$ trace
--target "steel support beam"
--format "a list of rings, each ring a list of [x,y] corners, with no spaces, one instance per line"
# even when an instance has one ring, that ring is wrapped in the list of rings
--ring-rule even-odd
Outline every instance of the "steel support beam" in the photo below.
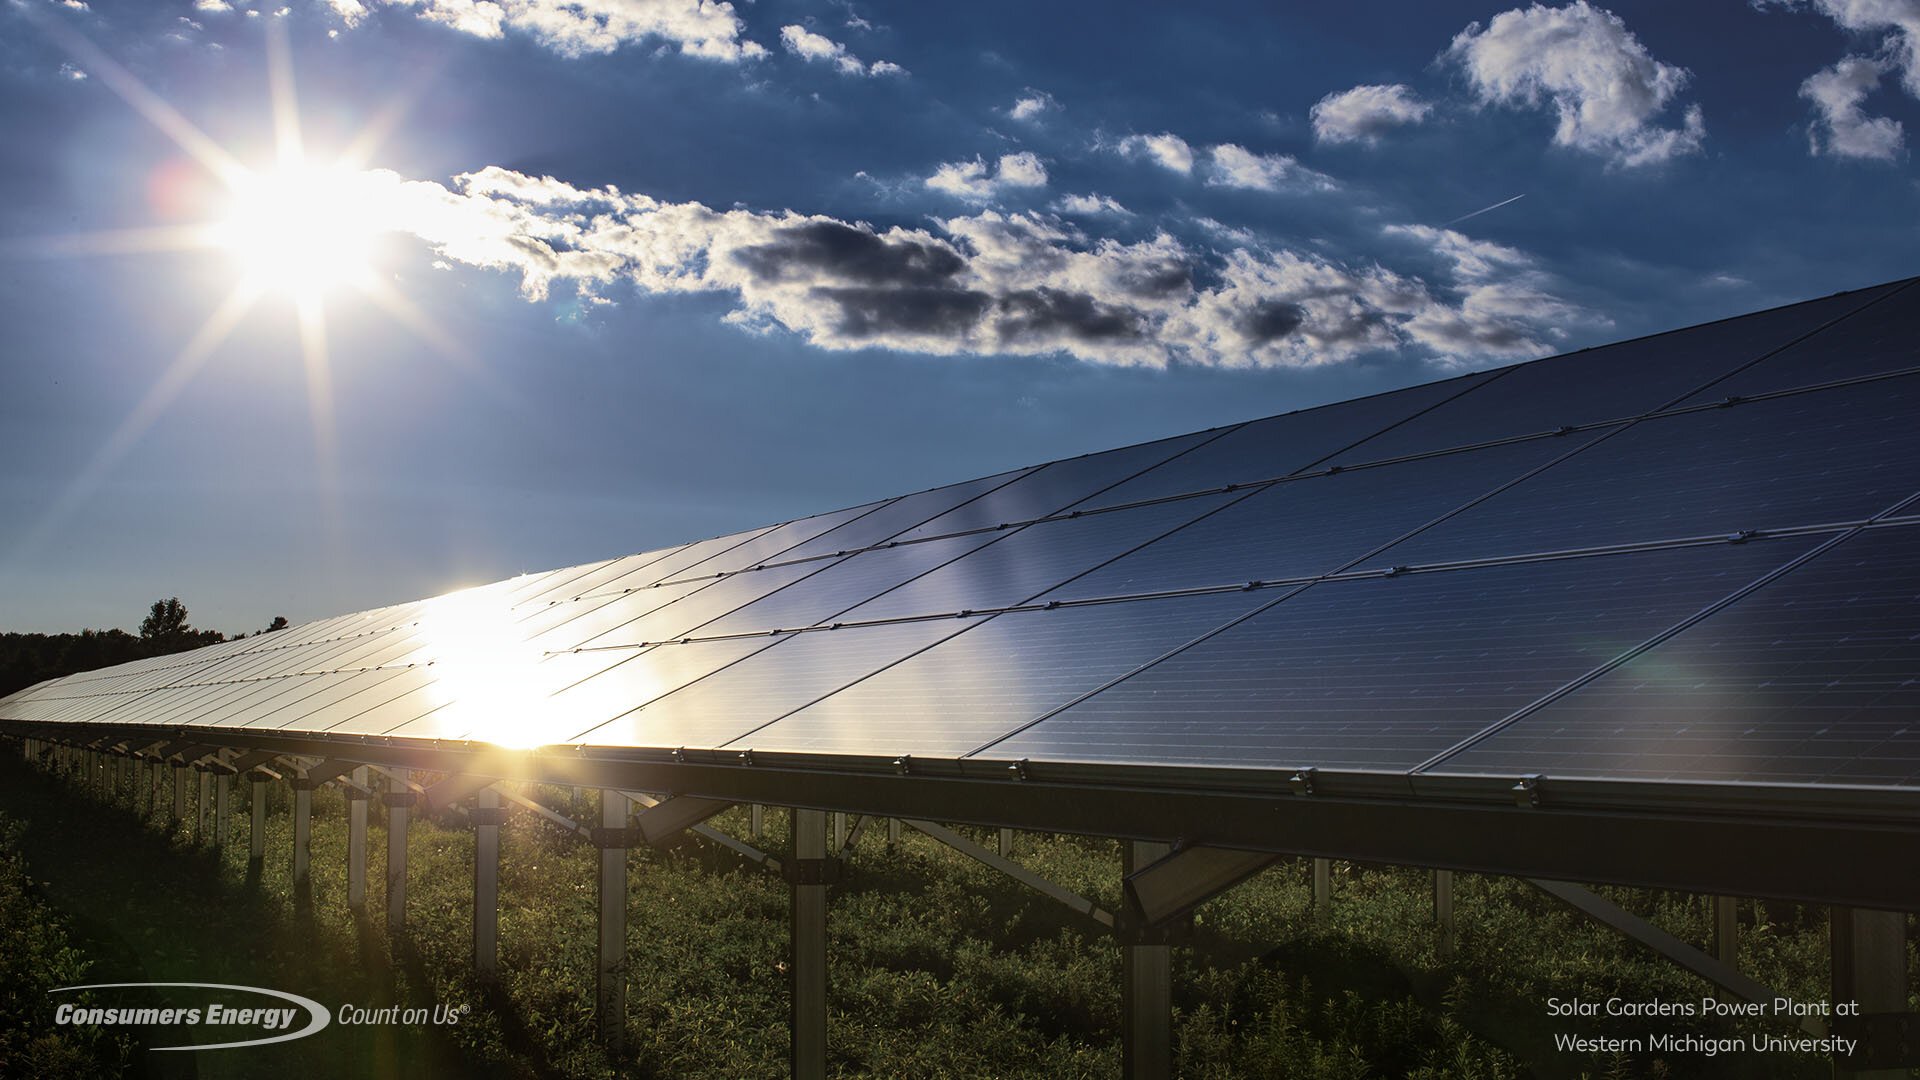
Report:
[[[1015,880],[1048,896],[1073,909],[1089,916],[1107,927],[1116,926],[1115,916],[1093,902],[986,848],[953,831],[932,822],[908,819],[905,823],[947,846],[984,864]]]
[[[265,848],[265,828],[267,795],[266,790],[266,779],[254,775],[251,779],[251,824],[249,854],[250,868],[256,871],[263,865]]]
[[[188,768],[183,765],[172,766],[173,772],[173,784],[172,824],[181,829],[186,828],[187,778]]]
[[[1713,954],[1720,962],[1734,967],[1738,967],[1738,948],[1737,897],[1716,895],[1710,898],[1713,924],[1712,947]]]
[[[598,963],[596,973],[596,1015],[602,1044],[618,1059],[623,1050],[626,1024],[627,884],[630,802],[624,792],[603,788],[598,843],[600,847],[598,893],[599,923]]]
[[[637,825],[641,832],[641,837],[649,846],[666,846],[674,842],[679,836],[734,804],[724,800],[715,800],[686,796],[679,796],[652,803],[636,815]],[[627,793],[621,792],[622,798],[628,798]]]
[[[198,773],[198,787],[195,819],[197,823],[197,839],[204,844],[210,839],[212,820],[212,801],[211,796],[212,774],[202,768]]]
[[[497,790],[486,786],[475,793],[476,809],[471,816],[475,831],[475,850],[473,930],[473,962],[476,978],[483,983],[492,983],[498,980],[498,881],[500,825],[505,818]]]
[[[1835,1080],[1904,1080],[1911,1075],[1909,1066],[1920,1062],[1905,1048],[1913,1042],[1918,1017],[1907,1011],[1906,916],[1901,913],[1834,906],[1830,911],[1833,987],[1831,1000],[1838,1008],[1849,1002],[1857,1003],[1857,1017],[1835,1018],[1833,1033],[1859,1039],[1861,1044],[1853,1054],[1836,1060]]]
[[[1433,899],[1433,913],[1437,934],[1437,953],[1444,958],[1454,955],[1457,943],[1456,925],[1453,902],[1454,872],[1450,870],[1435,870],[1432,877]]]
[[[897,850],[901,837],[901,819],[890,816],[887,820],[886,845],[887,852],[891,853]]]
[[[1331,904],[1331,860],[1327,858],[1314,858],[1312,862],[1312,911],[1315,919],[1324,920],[1330,914]]]
[[[1169,923],[1270,865],[1280,857],[1268,853],[1239,851],[1201,845],[1181,848],[1129,874],[1123,885],[1130,907],[1146,926],[1160,926]]]
[[[1009,858],[1013,855],[1014,845],[1014,829],[1003,827],[998,830],[998,854],[1004,858]]]
[[[827,998],[827,875],[807,873],[809,867],[823,869],[828,866],[827,812],[797,808],[792,811],[791,835],[792,839],[791,933],[790,1074],[795,1080],[824,1080],[826,1073]]]
[[[296,777],[291,781],[293,809],[292,883],[295,906],[303,910],[311,905],[310,851],[312,782],[303,777]]]
[[[347,899],[348,908],[356,913],[364,911],[366,905],[368,801],[367,797],[368,769],[364,765],[353,768],[351,776],[353,787],[348,792]]]
[[[388,811],[386,882],[386,926],[391,945],[397,949],[405,934],[405,920],[409,811],[417,796],[408,787],[404,769],[398,777],[390,777],[389,789],[382,797]]]
[[[230,798],[232,776],[222,772],[214,779],[215,791],[215,811],[214,840],[217,848],[224,851],[230,840],[231,828]]]
[[[749,838],[754,841],[758,841],[763,837],[765,809],[763,804],[755,803],[750,806],[749,815]]]
[[[1122,1026],[1123,1076],[1128,1080],[1162,1080],[1171,1075],[1172,1055],[1171,1025],[1172,1007],[1171,947],[1163,941],[1122,940]],[[1123,874],[1128,877],[1165,857],[1171,849],[1168,843],[1134,840],[1122,842]]]

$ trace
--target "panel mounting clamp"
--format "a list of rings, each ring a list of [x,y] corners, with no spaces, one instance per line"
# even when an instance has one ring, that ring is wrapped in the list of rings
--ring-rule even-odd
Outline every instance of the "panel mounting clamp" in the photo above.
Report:
[[[1542,778],[1540,774],[1530,774],[1520,778],[1511,790],[1517,807],[1528,809],[1537,808],[1541,805],[1541,797],[1539,789],[1539,782]]]
[[[1015,779],[1023,781],[1028,780],[1028,759],[1022,758],[1008,765],[1007,770]]]
[[[1288,785],[1293,794],[1297,796],[1309,796],[1314,794],[1314,779],[1316,772],[1315,768],[1308,767],[1297,771],[1288,779]]]

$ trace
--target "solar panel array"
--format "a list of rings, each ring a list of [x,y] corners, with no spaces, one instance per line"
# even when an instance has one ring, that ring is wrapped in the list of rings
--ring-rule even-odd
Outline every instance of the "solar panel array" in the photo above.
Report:
[[[228,731],[488,741],[517,746],[684,748],[690,754],[770,753],[1182,766],[1186,768],[1912,787],[1920,785],[1920,298],[1913,282],[1899,282],[1744,317],[1237,425],[1024,469],[710,540],[536,575],[44,683],[0,701],[0,720]]]

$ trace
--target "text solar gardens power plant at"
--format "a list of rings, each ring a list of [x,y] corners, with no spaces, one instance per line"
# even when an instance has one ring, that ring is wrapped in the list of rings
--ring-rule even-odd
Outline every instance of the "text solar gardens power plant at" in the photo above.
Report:
[[[1767,993],[1729,961],[1688,948],[1566,880],[1834,904],[1836,998],[1861,1001],[1855,1072],[1908,1065],[1904,913],[1920,906],[1920,285],[1903,281],[1605,347],[1010,472],[688,545],[577,566],[49,681],[0,700],[0,727],[28,751],[123,777],[131,759],[174,770],[177,809],[191,768],[218,776],[223,829],[229,776],[251,778],[256,816],[270,779],[293,783],[297,887],[313,786],[337,782],[355,796],[353,875],[364,901],[365,805],[381,775],[387,813],[477,799],[476,966],[493,970],[500,782],[535,781],[605,788],[600,844],[602,1032],[617,1040],[624,1002],[625,847],[667,841],[702,823],[732,803],[793,807],[793,851],[766,861],[793,882],[792,1066],[800,1077],[825,1073],[828,812],[1111,836],[1125,840],[1128,910],[1111,918],[1124,945],[1124,1052],[1132,1076],[1169,1069],[1169,924],[1284,854],[1434,867],[1440,903],[1453,870],[1525,876],[1740,997]],[[406,830],[392,830],[388,927],[403,928]]]

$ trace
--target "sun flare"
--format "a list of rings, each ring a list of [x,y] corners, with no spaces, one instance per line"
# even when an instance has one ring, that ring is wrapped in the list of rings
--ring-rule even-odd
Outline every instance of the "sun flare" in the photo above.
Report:
[[[239,263],[245,286],[262,291],[276,291],[302,298],[316,297],[344,284],[367,288],[372,284],[372,253],[380,225],[357,173],[343,168],[294,165],[238,177],[233,185],[231,211],[215,229],[216,243],[231,252]]]

